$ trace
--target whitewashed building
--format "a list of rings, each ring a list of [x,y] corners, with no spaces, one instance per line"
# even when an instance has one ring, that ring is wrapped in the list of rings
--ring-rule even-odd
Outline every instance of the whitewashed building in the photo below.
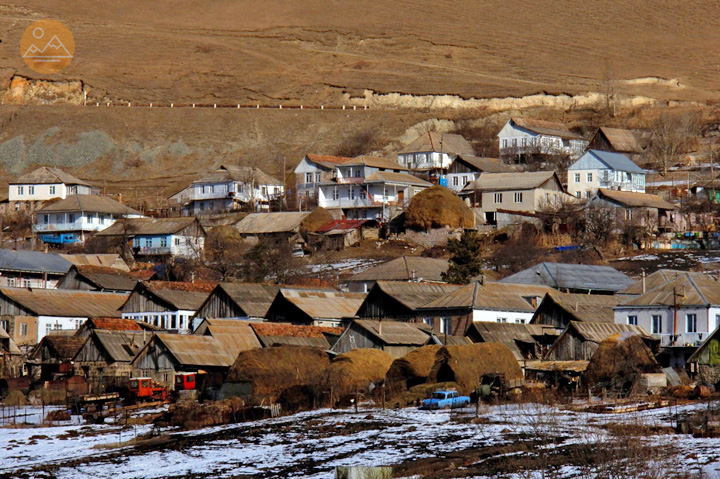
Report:
[[[456,193],[460,191],[468,184],[476,180],[482,173],[496,173],[511,172],[515,171],[509,166],[505,165],[500,159],[478,157],[470,155],[457,155],[448,168],[447,181],[447,187]]]
[[[403,148],[398,154],[398,163],[419,176],[448,188],[447,177],[447,171],[457,155],[466,155],[471,156],[475,154],[472,145],[461,135],[455,134],[432,132],[427,132]]]
[[[196,217],[176,217],[172,218],[135,218],[117,221],[114,225],[101,232],[96,236],[122,238],[127,241],[136,258],[141,256],[158,258],[171,257],[199,258],[203,255],[206,233]]]
[[[21,176],[14,181],[10,182],[8,192],[8,200],[12,202],[23,201],[29,202],[44,201],[55,198],[64,199],[71,195],[89,195],[96,192],[88,183],[73,176],[57,168],[41,167],[31,172]]]
[[[645,193],[645,171],[638,166],[629,158],[623,154],[596,150],[589,150],[568,168],[568,193],[579,198],[591,198],[599,188],[641,193]]]
[[[321,184],[330,182],[334,178],[335,168],[339,165],[352,160],[352,158],[337,156],[306,154],[294,170],[295,180],[295,193],[298,206],[305,209],[316,204],[318,198],[319,186]]]
[[[566,155],[573,159],[580,158],[588,144],[581,136],[573,132],[563,123],[521,118],[511,118],[498,133],[499,147],[500,154],[502,158],[512,159],[516,162],[522,162],[525,155],[537,154],[548,155]]]

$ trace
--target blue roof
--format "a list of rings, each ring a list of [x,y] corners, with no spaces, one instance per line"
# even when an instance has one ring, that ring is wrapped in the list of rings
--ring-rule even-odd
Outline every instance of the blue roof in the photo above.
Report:
[[[72,264],[68,261],[57,254],[34,251],[5,249],[0,249],[0,271],[14,271],[63,274],[68,272]]]
[[[503,283],[534,284],[545,285],[560,290],[564,289],[603,292],[617,292],[635,283],[633,279],[609,266],[576,264],[554,263],[544,262],[504,278],[498,282]]]
[[[628,157],[622,154],[590,149],[582,157],[569,167],[569,170],[584,169],[593,169],[589,164],[594,159],[602,163],[607,167],[613,170],[634,173],[644,173],[644,170],[639,167]]]

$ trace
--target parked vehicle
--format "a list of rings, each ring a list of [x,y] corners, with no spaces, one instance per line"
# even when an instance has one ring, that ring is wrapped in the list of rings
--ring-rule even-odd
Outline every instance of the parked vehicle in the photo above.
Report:
[[[167,389],[163,386],[154,382],[151,378],[146,377],[144,378],[130,378],[128,385],[128,398],[137,401],[150,401],[154,400],[163,401],[167,400]]]
[[[424,399],[420,408],[423,409],[427,409],[431,410],[440,409],[446,409],[464,407],[470,405],[470,398],[466,396],[461,396],[455,391],[435,391],[429,399]]]

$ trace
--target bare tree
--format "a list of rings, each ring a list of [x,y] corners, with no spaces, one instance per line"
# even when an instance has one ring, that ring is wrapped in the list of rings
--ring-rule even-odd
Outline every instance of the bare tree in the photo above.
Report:
[[[207,259],[206,266],[221,274],[223,282],[228,279],[241,277],[245,269],[245,256],[248,249],[237,229],[230,226],[219,226],[210,230],[205,240],[205,255]]]
[[[609,206],[599,205],[591,203],[585,210],[583,229],[586,235],[588,240],[601,243],[606,244],[611,237],[616,228],[616,209]]]
[[[606,100],[606,109],[609,116],[614,117],[616,113],[615,90],[617,79],[617,74],[614,60],[607,58],[606,57],[604,65],[602,81]]]
[[[650,156],[657,167],[663,169],[663,174],[667,174],[667,169],[674,164],[681,155],[687,153],[696,145],[701,128],[701,119],[697,113],[685,111],[686,112],[667,112],[659,117],[654,126],[649,149]]]

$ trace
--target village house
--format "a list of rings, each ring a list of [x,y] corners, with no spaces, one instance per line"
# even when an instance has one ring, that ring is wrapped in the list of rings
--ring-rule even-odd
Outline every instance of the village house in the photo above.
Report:
[[[272,322],[331,327],[337,327],[347,322],[355,316],[366,295],[362,293],[346,293],[330,290],[302,290],[281,288],[267,312],[267,319]]]
[[[447,187],[456,193],[462,190],[467,184],[476,180],[482,173],[508,173],[514,170],[498,159],[473,156],[473,155],[456,155],[448,169],[447,180]]]
[[[86,338],[90,336],[94,330],[129,332],[141,332],[146,331],[150,334],[158,329],[146,323],[126,318],[116,317],[97,317],[95,318],[90,318],[83,323],[79,329],[75,332],[75,336]]]
[[[703,342],[692,355],[688,358],[687,363],[688,368],[693,374],[693,379],[697,380],[698,384],[709,384],[716,385],[720,380],[720,329],[715,329]]]
[[[192,335],[207,336],[214,338],[223,350],[233,357],[237,357],[240,352],[263,347],[255,332],[250,326],[251,322],[231,319],[213,319],[204,319]]]
[[[84,242],[87,236],[103,230],[113,225],[120,218],[137,218],[142,217],[141,213],[118,202],[108,197],[87,195],[72,195],[62,200],[48,204],[37,210],[33,230],[44,243],[57,244]]]
[[[73,265],[64,277],[58,283],[56,288],[60,289],[94,291],[119,292],[129,293],[134,289],[139,279],[128,272],[114,268],[87,265],[85,266],[77,266]]]
[[[295,194],[299,209],[304,210],[317,206],[319,184],[329,183],[334,176],[336,166],[352,159],[351,158],[325,155],[315,155],[307,154],[299,163],[294,170],[295,178]]]
[[[336,165],[333,176],[329,182],[318,184],[318,205],[326,209],[340,209],[347,219],[375,219],[388,221],[402,211],[415,194],[430,186],[428,182],[406,173],[407,169],[395,162],[382,158],[361,156]]]
[[[522,118],[510,118],[497,135],[499,142],[499,148],[500,154],[503,159],[513,160],[518,163],[524,162],[525,156],[537,154],[546,155],[565,155],[573,159],[580,157],[588,144],[579,134],[572,132],[564,123]]]
[[[353,220],[343,219],[330,221],[316,230],[316,233],[309,233],[307,240],[310,247],[315,251],[322,250],[320,251],[342,250],[347,247],[355,245],[362,241],[369,240],[378,240],[380,235],[380,228],[379,224],[376,220],[368,219]]]
[[[449,265],[448,260],[415,256],[402,256],[385,262],[353,275],[342,283],[349,291],[365,293],[369,291],[377,281],[394,281],[438,283],[445,283],[443,275],[447,270]]]
[[[197,310],[206,300],[216,285],[208,283],[171,282],[163,281],[151,281],[147,282],[138,282],[120,309],[121,317],[145,322],[166,331],[186,334],[191,332],[192,325],[191,320]]]
[[[176,217],[174,218],[137,218],[120,220],[108,228],[100,232],[95,236],[103,238],[114,238],[127,243],[136,258],[157,259],[172,257],[201,258],[204,250],[204,242],[207,234],[196,217]]]
[[[38,319],[36,316],[10,315],[0,315],[0,331],[6,332],[13,341],[25,352],[34,347],[39,342],[38,337]]]
[[[395,358],[399,358],[416,349],[428,344],[438,344],[433,339],[430,327],[420,324],[402,322],[362,319],[356,319],[351,322],[331,349],[332,353],[343,354],[355,349],[370,348],[383,350]]]
[[[565,330],[571,322],[595,322],[614,323],[614,313],[613,308],[628,297],[617,295],[607,295],[564,293],[553,291],[544,296],[530,321],[533,324],[549,326],[561,331]]]
[[[58,168],[46,167],[40,167],[10,182],[8,189],[8,199],[11,203],[18,202],[40,203],[55,198],[64,199],[72,195],[88,195],[97,194],[97,190],[91,187],[91,185]]]
[[[456,156],[461,155],[471,156],[475,154],[473,147],[465,138],[458,134],[440,133],[432,131],[423,134],[398,152],[398,163],[419,176],[432,182],[448,187],[447,176],[448,169]]]
[[[90,254],[69,254],[63,253],[58,255],[60,256],[76,266],[97,266],[117,269],[122,271],[129,272],[130,269],[126,262],[122,259],[121,255],[116,253]],[[132,274],[138,274],[137,270]]]
[[[638,166],[629,158],[623,154],[596,150],[589,150],[568,168],[567,187],[568,193],[579,198],[591,198],[598,189],[608,189],[639,193],[645,193],[645,171]]]
[[[487,224],[503,227],[510,224],[529,221],[525,215],[535,213],[545,208],[563,204],[574,199],[566,193],[556,173],[549,171],[540,171],[536,172],[486,173],[480,175],[478,179],[466,185],[459,194],[467,203],[479,209]]]
[[[18,287],[51,289],[57,287],[58,283],[71,268],[71,263],[57,254],[25,250],[0,249],[0,287]]]
[[[0,378],[12,378],[19,377],[22,370],[23,362],[23,355],[21,350],[12,338],[4,330],[0,328]]]
[[[633,158],[643,154],[649,143],[649,135],[635,132],[631,130],[606,127],[600,127],[590,141],[588,145],[588,149],[605,151],[625,154]]]
[[[602,342],[613,334],[636,334],[642,336],[647,345],[653,346],[653,341],[642,327],[635,325],[608,323],[604,322],[579,322],[571,321],[544,357],[548,361],[589,361]]]
[[[305,237],[308,232],[313,232],[321,225],[333,217],[321,207],[312,211],[298,212],[287,212],[253,213],[246,216],[234,225],[244,240],[249,243],[281,241],[285,241],[293,245],[293,252],[301,254],[306,250],[306,241]]]
[[[501,343],[508,347],[518,361],[531,360],[539,359],[541,351],[541,345],[533,334],[535,328],[531,325],[522,323],[502,323],[481,321],[472,323],[465,334],[472,342],[477,343],[485,342],[492,343]]]
[[[426,283],[395,281],[377,281],[365,298],[357,313],[357,317],[372,319],[391,319],[401,321],[413,321],[418,315],[417,309],[427,304],[444,297],[461,287],[460,285],[453,285],[438,283]],[[445,333],[444,324],[439,323],[440,333]]]
[[[218,318],[240,320],[263,321],[270,307],[281,287],[280,285],[249,283],[238,283],[222,282],[217,285],[197,310],[193,319],[193,330],[195,330],[203,319],[212,318]]]
[[[254,322],[249,325],[256,335],[262,346],[266,348],[276,346],[288,345],[293,346],[305,346],[316,347],[326,351],[334,344],[343,332],[343,328],[335,327],[324,327],[297,325],[283,323],[259,322]]]
[[[682,215],[676,213],[678,207],[664,200],[659,195],[604,189],[598,189],[588,203],[587,207],[604,208],[611,208],[615,213],[615,232],[621,231],[625,226],[633,226],[641,228],[649,234],[665,231],[680,231],[678,220]]]
[[[45,335],[30,353],[26,362],[26,366],[29,376],[46,381],[50,381],[54,380],[59,376],[71,376],[73,373],[73,366],[72,361],[77,352],[85,342],[85,338],[75,336],[73,332],[65,331],[56,331],[51,334]]]
[[[281,198],[284,194],[284,183],[277,179],[267,174],[257,167],[222,165],[218,169],[196,181],[183,190],[170,197],[170,201],[181,203],[183,215],[192,216],[214,212],[230,211],[245,208],[255,211],[268,210],[271,202]]]
[[[128,297],[128,294],[122,294],[90,291],[13,288],[0,288],[0,326],[7,331],[12,330],[16,335],[19,327],[19,336],[35,336],[37,340],[41,340],[46,335],[55,331],[74,331],[80,328],[84,321],[93,317],[120,317],[119,309]],[[29,316],[37,319],[33,324],[28,322],[25,318]],[[36,327],[36,331],[23,330],[23,323],[25,328],[32,326]]]
[[[614,294],[632,285],[635,281],[628,276],[609,266],[543,262],[501,279],[500,283],[528,284],[545,285],[562,292],[593,294]]]
[[[648,291],[666,284],[678,278],[690,275],[704,275],[704,273],[669,269],[660,269],[646,276],[643,271],[643,277],[627,288],[617,293],[619,295],[623,297],[627,300],[632,296],[638,296],[644,294]]]

